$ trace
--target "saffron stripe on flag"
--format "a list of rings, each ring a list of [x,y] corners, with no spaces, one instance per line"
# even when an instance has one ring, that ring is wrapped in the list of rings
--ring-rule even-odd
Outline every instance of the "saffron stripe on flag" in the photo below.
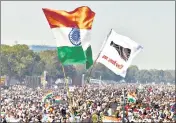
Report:
[[[58,56],[59,59],[63,65],[80,64],[86,64],[86,68],[89,68],[93,63],[93,59],[88,57],[92,57],[91,48],[85,47],[85,45],[90,44],[91,35],[90,34],[95,14],[90,8],[86,6],[76,8],[74,11],[69,12],[61,10],[53,10],[44,8],[43,11],[49,24],[52,31],[56,40]]]
[[[50,28],[63,27],[76,27],[80,29],[91,29],[92,27],[92,25],[95,14],[89,7],[84,6],[82,7],[77,8],[73,11],[69,12],[62,10],[56,10],[45,8],[43,8],[43,11],[47,19],[50,26]]]

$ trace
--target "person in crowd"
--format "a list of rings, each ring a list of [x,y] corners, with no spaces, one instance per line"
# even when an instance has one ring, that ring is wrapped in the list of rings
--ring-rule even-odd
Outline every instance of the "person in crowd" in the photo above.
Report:
[[[141,90],[138,89],[138,84],[124,84],[114,84],[92,85],[90,84],[83,87],[75,87],[74,91],[71,94],[70,99],[65,93],[65,87],[60,86],[56,89],[52,88],[44,89],[31,89],[26,86],[22,85],[14,85],[6,89],[2,89],[1,94],[1,122],[5,123],[8,122],[49,122],[51,123],[58,122],[103,122],[105,117],[105,116],[114,118],[119,120],[121,123],[124,117],[125,122],[172,122],[176,121],[176,117],[175,108],[176,107],[175,100],[175,87],[171,86],[158,84],[159,85],[151,85],[147,84],[143,85],[143,89]],[[44,101],[41,100],[49,91],[52,92],[52,96],[48,98]],[[129,93],[133,93],[136,94],[132,102],[127,95]],[[123,91],[125,87],[126,93],[126,97],[123,97]],[[61,98],[58,102],[56,99],[55,96],[60,96]]]

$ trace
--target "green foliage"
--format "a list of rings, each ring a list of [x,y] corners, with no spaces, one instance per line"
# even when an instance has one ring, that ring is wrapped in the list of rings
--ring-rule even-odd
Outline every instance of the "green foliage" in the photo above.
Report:
[[[62,76],[63,78],[63,72],[62,67],[59,61],[57,56],[57,52],[52,50],[43,51],[38,53],[36,53],[29,49],[30,48],[26,45],[17,45],[11,46],[5,45],[1,45],[1,74],[4,75],[8,75],[11,79],[11,77],[15,77],[21,81],[23,80],[25,76],[41,76],[45,70],[48,72],[48,75],[55,79]],[[125,81],[130,82],[136,82],[138,81],[143,83],[148,82],[171,82],[175,81],[175,70],[165,70],[167,71],[153,69],[151,70],[139,70],[137,66],[130,66],[127,71],[127,74],[125,78]],[[113,72],[103,65],[99,63],[96,63],[91,73],[91,78],[99,79],[101,75],[103,80],[110,80],[119,81],[123,79],[122,77],[113,73]],[[85,70],[85,65],[66,65],[68,66],[64,66],[66,75],[69,77],[73,77],[76,73],[81,74],[85,74],[85,78],[87,78],[90,74],[91,67],[89,70]]]
[[[56,79],[57,77],[62,76],[63,76],[63,71],[62,66],[59,60],[58,59],[57,53],[56,51],[46,50],[48,51],[43,51],[39,53],[40,59],[41,57],[41,62],[44,63],[44,67],[43,71],[45,70],[47,71],[49,76],[51,76]],[[64,65],[65,72],[67,76],[72,77],[74,72],[76,72],[75,68],[73,67],[75,66],[69,65],[65,66]]]
[[[138,76],[139,70],[137,66],[130,66],[128,70],[127,69],[127,73],[125,79],[125,80],[129,82],[132,81],[133,82],[137,82],[137,76],[136,78],[137,74]]]

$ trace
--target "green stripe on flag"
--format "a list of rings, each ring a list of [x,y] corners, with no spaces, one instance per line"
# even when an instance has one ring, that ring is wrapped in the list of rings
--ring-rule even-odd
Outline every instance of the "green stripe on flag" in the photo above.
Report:
[[[48,93],[46,96],[46,98],[50,98],[52,95],[52,93]]]
[[[91,46],[90,46],[86,49],[85,53],[87,62],[86,60],[86,69],[89,69],[93,64],[92,51]]]
[[[50,98],[54,95],[52,93],[48,93],[42,98],[42,102],[46,102],[47,97],[48,98]]]
[[[58,47],[57,50],[58,53],[58,57],[60,61],[63,65],[79,64],[85,64],[86,62],[86,60],[84,52],[82,46],[73,46],[75,47],[61,46],[63,47]]]
[[[132,103],[135,103],[136,101],[136,99],[132,97],[128,98],[128,101]]]

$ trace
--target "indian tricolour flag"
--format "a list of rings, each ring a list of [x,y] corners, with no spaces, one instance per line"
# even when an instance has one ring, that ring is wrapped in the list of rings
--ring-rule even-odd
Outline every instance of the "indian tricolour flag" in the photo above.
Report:
[[[136,95],[133,91],[133,93],[128,93],[127,97],[129,102],[134,103],[136,102]]]
[[[61,100],[61,96],[57,96],[54,98],[56,103],[60,102]]]
[[[89,7],[85,6],[77,8],[73,11],[69,12],[62,10],[55,10],[44,8],[43,7],[43,11],[54,35],[56,40],[57,46],[58,57],[60,61],[63,65],[80,64],[86,64],[87,69],[93,64],[92,51],[90,43],[91,29],[95,14]]]
[[[53,94],[54,93],[50,92],[46,94],[45,94],[42,99],[42,102],[45,102],[47,98],[51,98]]]

